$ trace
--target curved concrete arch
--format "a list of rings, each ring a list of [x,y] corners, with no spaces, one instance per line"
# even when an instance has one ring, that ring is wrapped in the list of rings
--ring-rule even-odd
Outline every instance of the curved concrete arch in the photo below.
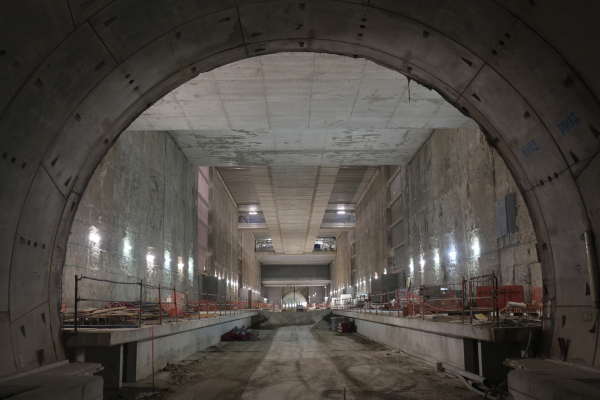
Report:
[[[61,0],[45,3],[27,0],[3,5],[0,35],[0,81],[4,90],[0,94],[0,229],[0,343],[0,377],[38,367],[36,350],[44,350],[47,363],[65,358],[59,335],[60,280],[66,242],[74,212],[93,171],[116,138],[147,107],[174,88],[203,72],[247,57],[285,51],[323,52],[372,59],[440,92],[450,102],[477,121],[506,162],[523,191],[537,232],[544,275],[544,299],[546,306],[544,353],[557,358],[558,351],[551,337],[571,338],[570,361],[600,367],[600,359],[593,360],[597,336],[588,332],[592,322],[582,321],[583,311],[592,311],[590,297],[585,294],[587,260],[580,234],[589,230],[599,232],[600,122],[600,79],[596,72],[600,63],[598,52],[580,54],[597,47],[600,36],[593,17],[600,11],[600,5],[588,0],[574,6],[557,0],[535,1],[499,0],[435,0],[427,2],[384,0],[311,0],[297,1],[207,0],[96,0]],[[573,28],[568,32],[553,28],[559,21]]]
[[[304,304],[304,305],[308,304],[306,299],[302,294],[295,292],[297,293],[289,293],[282,297],[282,305],[287,306],[291,305],[295,307],[298,304]]]

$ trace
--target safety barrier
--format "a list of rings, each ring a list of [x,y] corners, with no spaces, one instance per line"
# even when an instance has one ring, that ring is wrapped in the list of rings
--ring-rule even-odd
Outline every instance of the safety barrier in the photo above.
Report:
[[[263,308],[274,308],[272,304],[267,305],[254,301],[250,307],[235,297],[222,295],[188,291],[183,289],[178,291],[176,287],[168,288],[144,284],[142,280],[138,282],[122,282],[75,275],[74,313],[66,312],[66,303],[63,299],[61,310],[63,328],[71,328],[70,321],[75,332],[81,327],[92,328],[122,328],[136,326],[131,323],[137,321],[137,326],[141,328],[142,320],[158,320],[158,324],[162,324],[162,317],[175,317],[175,323],[181,318],[190,320],[194,318],[212,317],[237,314],[247,310]],[[91,298],[80,297],[82,289],[81,285],[82,281],[91,281],[115,285],[130,285],[139,286],[139,298],[132,300],[122,300]],[[80,304],[84,302],[105,303],[102,306],[81,311]],[[153,301],[144,301],[144,290],[155,292],[157,300]]]
[[[416,289],[399,289],[392,291],[370,294],[358,294],[355,299],[342,301],[338,298],[333,298],[328,304],[324,304],[324,308],[328,307],[339,310],[373,314],[394,315],[398,317],[419,318],[423,319],[428,315],[442,314],[460,316],[462,323],[473,323],[474,318],[492,322],[492,326],[499,326],[499,312],[518,314],[534,314],[539,313],[542,303],[542,287],[531,287],[532,303],[524,304],[524,294],[523,287],[519,285],[498,286],[498,277],[493,273],[491,274],[464,279],[459,283],[440,285],[424,285]],[[520,308],[507,308],[506,304],[518,304]]]

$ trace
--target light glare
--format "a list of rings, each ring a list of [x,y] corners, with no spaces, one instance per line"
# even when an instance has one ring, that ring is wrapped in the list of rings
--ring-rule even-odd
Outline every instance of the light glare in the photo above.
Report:
[[[95,233],[90,233],[89,239],[93,242],[95,243],[99,243],[100,241],[100,236]]]

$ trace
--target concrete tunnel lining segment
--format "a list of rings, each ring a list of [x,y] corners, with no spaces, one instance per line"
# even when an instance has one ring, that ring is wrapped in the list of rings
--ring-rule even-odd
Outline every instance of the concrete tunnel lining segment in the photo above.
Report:
[[[600,232],[600,190],[597,184],[600,173],[600,124],[598,54],[580,55],[587,48],[594,48],[600,35],[590,34],[592,16],[600,12],[600,5],[589,1],[568,7],[557,0],[542,4],[509,0],[451,1],[437,0],[426,5],[388,0],[321,1],[307,0],[302,3],[278,0],[257,2],[248,0],[206,1],[99,1],[95,3],[67,0],[41,4],[30,0],[5,5],[0,30],[0,79],[5,90],[0,96],[0,201],[1,205],[0,280],[0,378],[39,367],[36,351],[44,350],[47,364],[65,359],[59,331],[60,278],[69,229],[81,196],[98,163],[121,133],[146,108],[174,88],[205,71],[251,56],[293,51],[311,51],[367,58],[397,71],[440,92],[451,103],[478,122],[507,165],[524,194],[536,230],[544,276],[544,300],[546,307],[544,355],[559,358],[559,350],[552,337],[570,338],[569,360],[584,365],[600,366],[595,350],[598,333],[588,333],[591,323],[581,318],[583,311],[593,311],[590,297],[585,295],[587,275],[577,272],[587,265],[584,243],[579,236],[586,231]],[[563,18],[575,28],[566,33],[552,27]]]

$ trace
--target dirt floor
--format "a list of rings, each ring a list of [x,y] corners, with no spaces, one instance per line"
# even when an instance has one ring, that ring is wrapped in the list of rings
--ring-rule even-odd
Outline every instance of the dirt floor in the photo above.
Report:
[[[225,342],[198,353],[176,364],[176,371],[160,371],[155,374],[156,393],[152,395],[152,379],[146,379],[124,388],[119,392],[106,393],[105,399],[141,399],[145,398],[170,400],[209,399],[303,400],[326,399],[343,399],[345,390],[347,399],[480,399],[466,388],[460,380],[443,372],[437,372],[434,367],[402,352],[395,351],[356,334],[342,334],[329,330],[328,316],[323,321],[315,314],[316,323],[291,326],[284,321],[289,317],[280,315],[271,321],[265,321],[263,325],[273,329],[257,329],[262,340],[254,342]],[[298,316],[303,322],[312,316]]]

